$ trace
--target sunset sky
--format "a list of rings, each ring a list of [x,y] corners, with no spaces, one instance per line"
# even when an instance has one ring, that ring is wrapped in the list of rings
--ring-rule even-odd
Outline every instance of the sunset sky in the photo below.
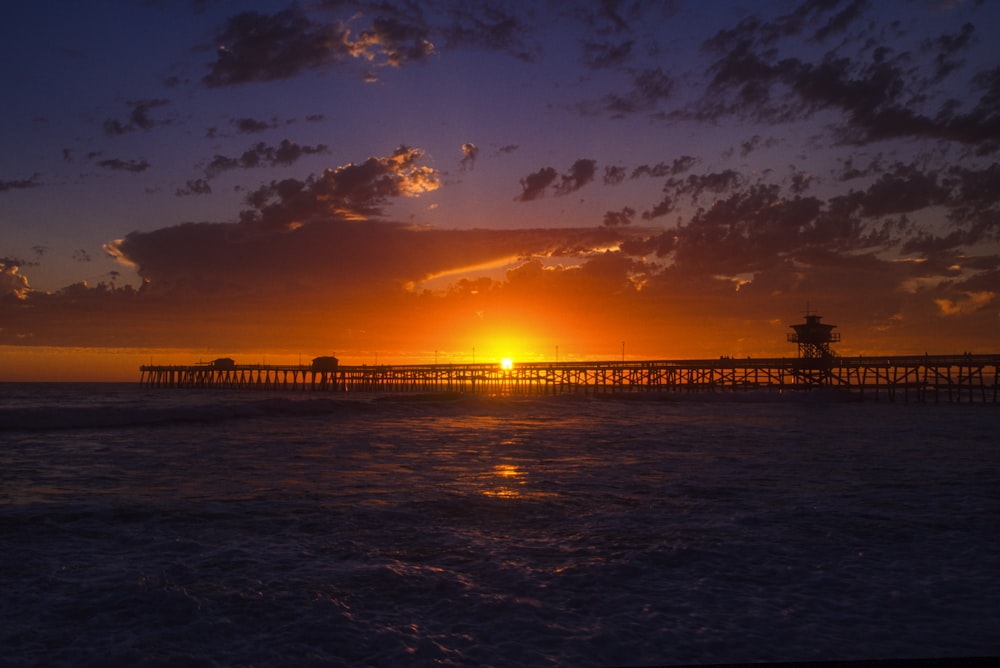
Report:
[[[500,360],[645,359],[794,356],[785,334],[809,309],[838,327],[840,355],[1000,352],[1000,2],[970,0],[914,0],[501,2],[112,0],[97,2],[16,3],[7,9],[0,30],[3,117],[0,162],[0,380],[138,379],[138,365],[231,357],[242,363],[289,363],[335,353],[344,363]]]

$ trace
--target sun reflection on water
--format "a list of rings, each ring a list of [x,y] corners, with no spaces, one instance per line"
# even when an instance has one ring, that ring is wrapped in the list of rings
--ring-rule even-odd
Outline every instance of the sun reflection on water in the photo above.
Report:
[[[509,464],[497,464],[488,475],[488,481],[489,487],[481,492],[486,496],[498,498],[517,498],[523,496],[518,486],[526,485],[526,473],[515,465]]]

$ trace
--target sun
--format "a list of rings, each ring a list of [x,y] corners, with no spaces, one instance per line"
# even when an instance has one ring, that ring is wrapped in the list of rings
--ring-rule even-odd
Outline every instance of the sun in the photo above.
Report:
[[[501,369],[506,371],[512,369],[513,365],[512,359],[506,357],[501,359],[500,364]]]

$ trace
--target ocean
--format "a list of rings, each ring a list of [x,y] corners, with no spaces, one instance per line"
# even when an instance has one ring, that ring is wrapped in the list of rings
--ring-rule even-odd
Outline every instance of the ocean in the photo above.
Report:
[[[607,666],[971,657],[1000,655],[1000,415],[996,406],[776,400],[729,401],[707,395],[674,401],[627,401],[589,397],[384,396],[140,389],[137,384],[0,384],[0,666]]]

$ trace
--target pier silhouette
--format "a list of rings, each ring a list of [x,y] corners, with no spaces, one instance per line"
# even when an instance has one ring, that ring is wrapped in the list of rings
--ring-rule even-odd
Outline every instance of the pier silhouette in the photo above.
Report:
[[[791,358],[619,361],[514,363],[509,369],[496,364],[331,365],[246,365],[222,363],[141,367],[141,385],[150,388],[165,388],[397,393],[404,392],[437,392],[518,395],[681,393],[791,392],[830,390],[856,399],[938,403],[943,402],[996,403],[1000,400],[1000,354],[977,354],[872,357]]]
[[[142,387],[157,388],[282,390],[379,393],[422,392],[472,393],[496,395],[627,394],[794,392],[825,390],[843,399],[962,403],[998,403],[1000,396],[1000,354],[843,357],[836,355],[829,345],[841,341],[835,325],[821,323],[821,316],[807,312],[804,323],[792,325],[786,340],[799,346],[796,358],[729,358],[690,360],[605,361],[512,363],[505,359],[502,363],[379,365],[341,365],[335,356],[316,357],[310,365],[240,365],[230,358],[220,358],[204,365],[140,366]]]

